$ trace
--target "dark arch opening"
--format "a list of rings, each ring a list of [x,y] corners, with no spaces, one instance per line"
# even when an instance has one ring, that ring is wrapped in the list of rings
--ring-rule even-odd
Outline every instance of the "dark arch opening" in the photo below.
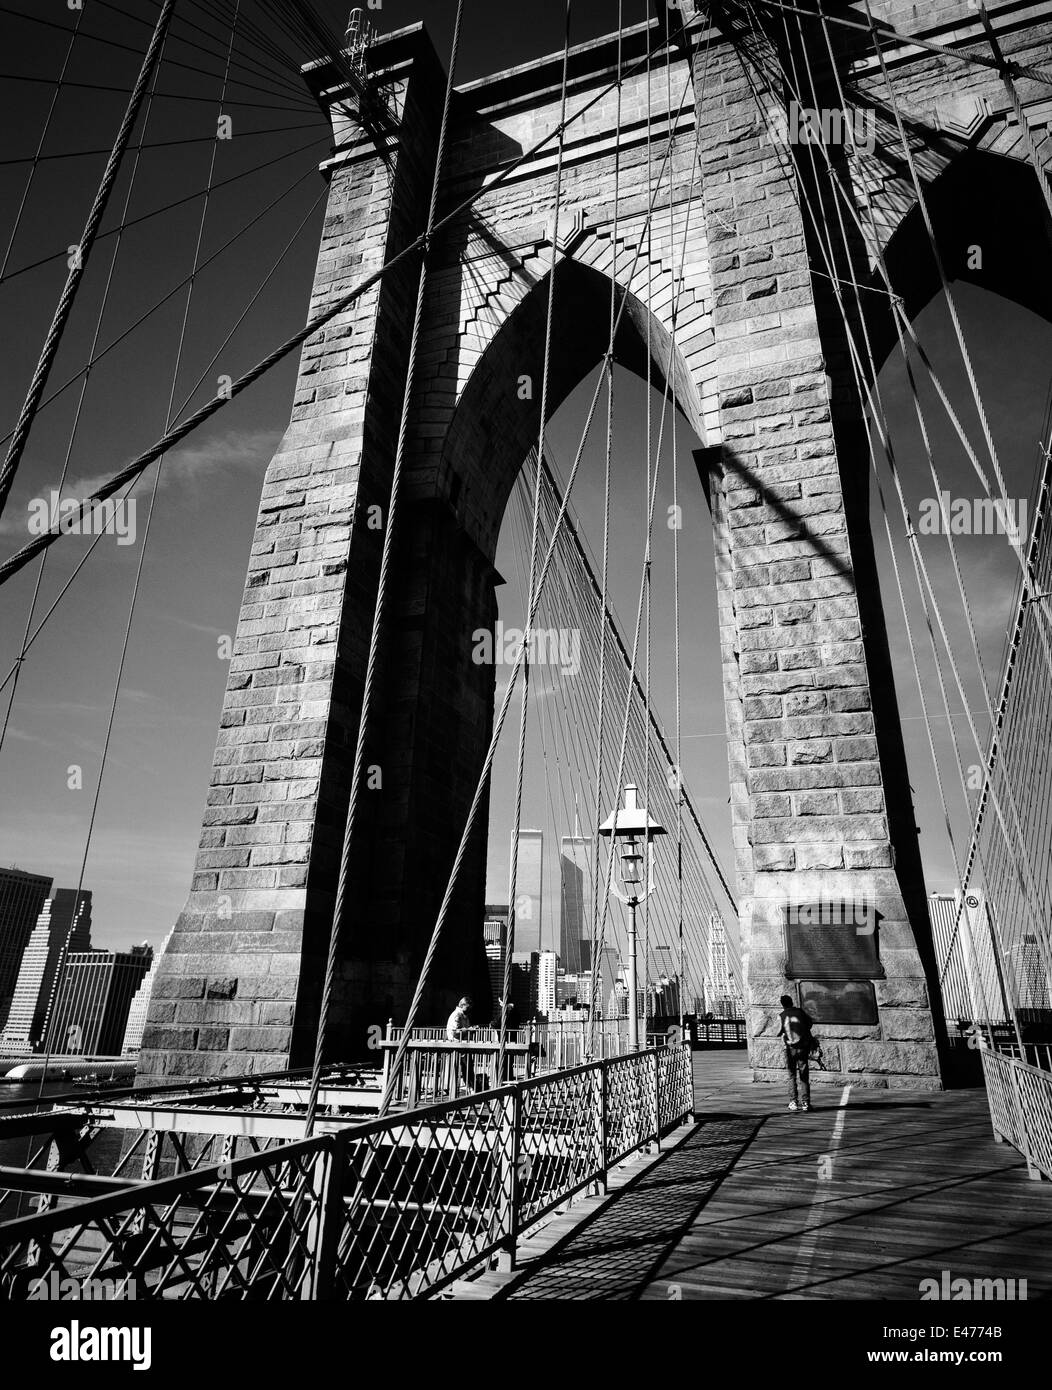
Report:
[[[1025,162],[989,152],[967,151],[956,158],[924,191],[947,280],[967,282],[999,295],[1052,322],[1052,224],[1032,167]],[[906,312],[912,322],[942,289],[920,206],[915,204],[898,225],[885,249],[885,261],[894,290],[902,296]],[[874,326],[874,352],[878,370],[898,343],[890,316],[882,313]],[[884,287],[878,271],[870,282],[875,289]],[[978,262],[971,250],[978,247]]]
[[[492,560],[511,489],[529,451],[536,446],[540,428],[541,390],[549,277],[540,279],[502,326],[475,367],[462,394],[445,441],[438,492],[451,500],[462,524],[483,553]],[[589,372],[604,359],[609,342],[610,279],[596,269],[565,259],[556,269],[548,406],[549,420]],[[671,383],[678,408],[700,439],[704,439],[698,392],[679,347],[673,348],[669,332],[639,298],[618,284],[615,289],[615,315],[627,297],[614,345],[615,363],[646,379],[649,334],[650,377],[657,390],[665,390],[668,362],[672,362]],[[532,399],[520,400],[516,384],[525,375],[532,379]]]

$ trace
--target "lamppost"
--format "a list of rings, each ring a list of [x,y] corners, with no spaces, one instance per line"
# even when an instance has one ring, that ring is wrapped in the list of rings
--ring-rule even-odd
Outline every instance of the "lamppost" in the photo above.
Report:
[[[629,959],[629,1047],[633,1052],[639,1049],[636,930],[636,913],[639,903],[645,900],[653,890],[653,840],[657,835],[666,833],[663,827],[649,818],[646,808],[637,805],[637,786],[630,784],[624,788],[624,806],[609,817],[599,828],[599,833],[617,841],[619,871],[623,892],[611,882],[611,892],[629,907],[628,955]],[[644,887],[644,859],[646,870],[646,878]]]

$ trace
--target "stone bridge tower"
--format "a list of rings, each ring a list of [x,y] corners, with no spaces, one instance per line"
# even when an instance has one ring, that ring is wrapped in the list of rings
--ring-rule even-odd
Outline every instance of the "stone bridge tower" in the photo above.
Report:
[[[856,1084],[938,1087],[937,1003],[921,866],[868,519],[868,448],[843,325],[805,208],[827,197],[801,152],[771,137],[794,95],[762,73],[810,58],[822,102],[838,106],[826,44],[728,0],[682,34],[653,81],[649,145],[646,70],[625,77],[619,133],[611,90],[568,132],[556,294],[550,407],[553,412],[605,353],[611,276],[628,300],[615,353],[621,364],[661,382],[670,363],[680,409],[697,434],[715,535],[739,902],[753,1069],[761,1080],[778,1076],[777,997],[817,968],[788,947],[785,906],[838,898],[876,908],[873,948],[836,942],[874,1013],[822,1026],[827,1062]],[[409,260],[305,345],[290,423],[264,483],[192,887],[157,976],[143,1052],[142,1073],[167,1079],[304,1065],[312,1055],[380,546],[374,519],[386,509],[416,284]],[[519,377],[540,375],[554,192],[554,146],[537,153],[492,191],[493,177],[558,123],[561,54],[458,88],[442,207],[481,194],[435,248],[417,373],[378,715],[367,758],[381,780],[368,794],[353,868],[353,909],[341,950],[331,1056],[362,1056],[368,1026],[403,1017],[493,725],[494,669],[471,663],[471,632],[496,620],[494,554],[506,500],[538,429],[538,400],[519,400]],[[346,292],[423,231],[445,78],[422,25],[387,35],[367,52],[370,71],[393,119],[380,128],[356,115],[338,69],[319,63],[305,77],[333,122],[336,152],[322,169],[331,188],[310,312]],[[953,237],[963,189],[973,191],[968,240],[1004,246],[1005,232],[988,210],[1010,193],[1020,214],[1012,232],[1047,260],[1048,220],[998,73],[890,42],[886,54],[938,223]],[[876,145],[850,165],[857,196],[871,209],[899,292],[913,314],[937,291],[877,63],[859,29],[833,28],[836,65],[853,107],[875,120]],[[485,844],[482,826],[434,975],[429,1022],[466,986],[487,994],[481,943]],[[920,6],[872,0],[878,18],[951,47],[984,43],[976,11],[962,0]],[[1042,6],[990,5],[1005,51],[1029,63],[1048,58],[1052,25]],[[571,50],[569,112],[608,87],[616,73],[616,35]],[[1024,275],[1017,241],[1011,255],[985,257],[989,285],[1049,312]],[[647,193],[671,137],[674,191],[626,283],[646,223]],[[847,247],[841,270],[877,284],[865,245]],[[626,69],[648,51],[645,24],[623,34]],[[893,344],[891,321],[876,314],[869,326],[878,360]],[[1031,112],[1049,93],[1024,80],[1019,95]],[[621,195],[614,241],[614,148],[619,145]],[[864,21],[864,4],[830,8]],[[952,275],[970,275],[963,256],[952,257]],[[648,38],[661,43],[663,11]]]

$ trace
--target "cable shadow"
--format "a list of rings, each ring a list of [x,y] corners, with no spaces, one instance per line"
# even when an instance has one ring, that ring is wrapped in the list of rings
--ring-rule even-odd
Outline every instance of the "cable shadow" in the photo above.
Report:
[[[536,1268],[527,1270],[495,1297],[504,1301],[560,1299],[631,1301],[638,1297],[690,1229],[700,1212],[760,1134],[765,1118],[731,1116],[701,1122],[680,1144],[632,1180],[597,1211],[555,1244]],[[718,1125],[725,1129],[723,1136],[711,1132]],[[710,1152],[721,1147],[727,1151],[721,1156]],[[642,1234],[626,1236],[626,1228]]]

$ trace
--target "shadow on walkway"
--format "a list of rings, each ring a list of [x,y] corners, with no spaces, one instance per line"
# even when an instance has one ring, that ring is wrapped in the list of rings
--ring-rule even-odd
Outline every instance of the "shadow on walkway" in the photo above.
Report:
[[[763,1124],[763,1118],[709,1115],[676,1147],[623,1188],[610,1202],[570,1233],[548,1253],[539,1267],[526,1270],[496,1297],[508,1300],[575,1300],[632,1301],[640,1297],[725,1178],[754,1141]]]

